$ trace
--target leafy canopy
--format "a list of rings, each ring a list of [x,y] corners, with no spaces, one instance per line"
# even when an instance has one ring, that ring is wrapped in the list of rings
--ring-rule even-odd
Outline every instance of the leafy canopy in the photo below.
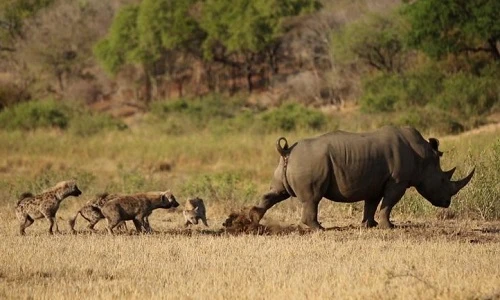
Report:
[[[405,8],[404,12],[411,24],[411,29],[408,39],[410,45],[425,52],[431,57],[438,58],[450,53],[457,53],[467,51],[477,52],[481,51],[490,52],[496,59],[500,59],[500,55],[496,45],[500,40],[500,22],[498,22],[500,13],[500,0],[474,0],[470,1],[458,0],[420,0],[409,5]]]

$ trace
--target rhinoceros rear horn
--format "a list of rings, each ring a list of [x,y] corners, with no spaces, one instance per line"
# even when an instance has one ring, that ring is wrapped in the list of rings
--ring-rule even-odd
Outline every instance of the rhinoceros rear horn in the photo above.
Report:
[[[443,172],[446,176],[448,179],[448,180],[452,180],[451,179],[456,169],[456,167],[453,168],[448,171],[445,171]]]
[[[285,156],[287,153],[288,147],[289,149],[288,143],[285,137],[280,137],[276,142],[276,148],[279,153],[281,156]],[[284,141],[284,145],[282,147],[281,145],[281,141]]]
[[[474,174],[475,170],[475,168],[474,168],[467,177],[464,178],[458,181],[451,181],[452,187],[452,195],[454,195],[460,191],[464,186],[468,184]]]

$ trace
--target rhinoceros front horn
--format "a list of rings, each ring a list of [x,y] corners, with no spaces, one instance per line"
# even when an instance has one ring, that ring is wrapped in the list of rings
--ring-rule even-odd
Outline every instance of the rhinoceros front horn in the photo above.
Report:
[[[452,180],[451,179],[456,169],[456,167],[452,168],[452,169],[448,171],[444,171],[445,174],[448,179],[448,180]]]
[[[475,170],[475,168],[474,168],[467,177],[457,181],[451,181],[452,187],[452,195],[454,195],[458,193],[464,186],[468,184],[474,174]]]

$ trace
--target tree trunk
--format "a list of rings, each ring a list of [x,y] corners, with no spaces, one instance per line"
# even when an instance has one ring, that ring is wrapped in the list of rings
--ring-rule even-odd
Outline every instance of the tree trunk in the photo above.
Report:
[[[152,84],[150,71],[147,65],[145,65],[143,66],[144,72],[144,77],[145,75],[144,82],[145,92],[144,96],[144,100],[147,106],[150,103],[152,96],[151,92],[152,88]]]

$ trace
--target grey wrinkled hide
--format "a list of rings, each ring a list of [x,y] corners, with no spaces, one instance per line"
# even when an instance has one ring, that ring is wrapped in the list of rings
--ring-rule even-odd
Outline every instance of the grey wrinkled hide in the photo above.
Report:
[[[437,149],[439,142],[435,139],[430,139],[432,143],[427,142],[416,129],[410,127],[398,128],[388,126],[369,133],[351,133],[340,131],[328,133],[315,138],[303,139],[289,147],[284,138],[277,139],[277,149],[281,155],[278,167],[276,168],[269,192],[264,195],[260,204],[252,208],[249,216],[257,223],[271,206],[292,196],[296,196],[303,203],[302,222],[310,227],[319,229],[323,228],[317,220],[318,204],[323,197],[333,201],[349,203],[364,200],[365,204],[362,224],[368,228],[378,225],[374,218],[377,207],[380,203],[380,227],[387,228],[393,226],[389,219],[391,210],[404,194],[407,188],[415,187],[417,191],[434,205],[440,207],[448,207],[451,202],[451,197],[470,181],[474,170],[465,178],[456,182],[450,180],[454,169],[447,172],[441,170],[439,158],[442,153]],[[285,146],[280,145],[281,140],[285,140]],[[283,162],[286,157],[286,169]]]

